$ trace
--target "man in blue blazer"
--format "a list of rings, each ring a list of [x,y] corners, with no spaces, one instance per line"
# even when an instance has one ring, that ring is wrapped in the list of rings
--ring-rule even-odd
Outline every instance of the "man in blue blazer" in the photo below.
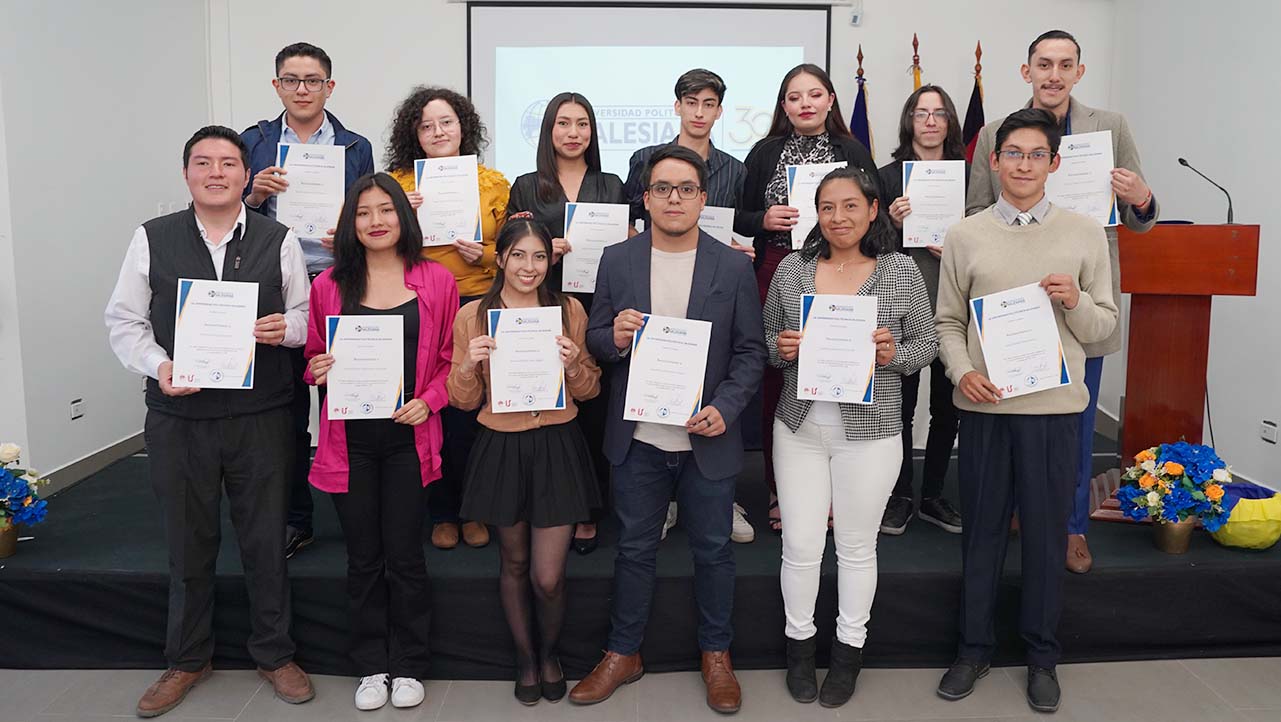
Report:
[[[588,349],[603,364],[614,364],[604,451],[611,464],[615,511],[621,523],[610,633],[603,661],[571,692],[570,701],[587,705],[605,700],[622,684],[639,679],[644,670],[639,653],[653,596],[656,556],[669,499],[675,488],[695,564],[695,593],[700,615],[698,634],[708,705],[718,712],[736,712],[742,696],[729,657],[735,565],[729,539],[736,478],[742,467],[743,447],[738,418],[760,384],[766,359],[759,296],[750,259],[699,230],[697,221],[706,201],[707,166],[700,155],[673,143],[654,152],[643,171],[644,201],[652,220],[650,230],[606,249],[600,263],[587,336]],[[681,427],[623,420],[631,342],[646,313],[712,322],[701,410]]]

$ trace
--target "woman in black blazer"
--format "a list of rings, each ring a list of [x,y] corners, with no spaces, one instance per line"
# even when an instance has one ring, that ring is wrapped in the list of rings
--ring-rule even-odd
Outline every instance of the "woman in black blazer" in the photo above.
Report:
[[[872,179],[877,179],[877,168],[868,150],[851,135],[842,114],[832,81],[825,70],[813,64],[802,64],[791,69],[781,81],[769,133],[753,147],[746,160],[747,176],[735,217],[734,232],[754,239],[758,289],[763,304],[776,268],[781,260],[792,251],[791,231],[798,221],[799,210],[787,204],[786,165],[847,161],[850,167],[861,168]],[[766,480],[771,492],[769,514],[770,530],[781,533],[772,460],[772,428],[775,411],[782,388],[782,375],[777,369],[766,367],[763,392],[762,434]]]
[[[594,110],[586,98],[576,92],[562,92],[550,100],[544,113],[536,154],[536,171],[519,176],[512,187],[507,208],[508,218],[520,213],[526,213],[545,226],[553,237],[554,257],[546,282],[557,291],[561,288],[562,268],[559,262],[568,247],[564,238],[565,204],[570,202],[626,204],[627,200],[619,176],[601,171],[600,151]],[[603,395],[579,404],[579,419],[592,451],[603,499],[607,498],[609,465],[602,452],[607,403]],[[603,514],[603,509],[596,509],[591,522],[577,525],[573,542],[575,551],[587,555],[597,547],[596,523]],[[575,294],[590,315],[592,294]],[[602,377],[601,385],[607,388],[607,380]]]

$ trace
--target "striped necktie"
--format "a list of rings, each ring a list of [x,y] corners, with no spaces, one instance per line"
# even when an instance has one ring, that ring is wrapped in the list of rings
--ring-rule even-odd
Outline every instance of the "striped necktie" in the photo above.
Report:
[[[1034,221],[1033,215],[1029,212],[1025,211],[1017,214],[1014,224],[1022,226],[1029,225]]]

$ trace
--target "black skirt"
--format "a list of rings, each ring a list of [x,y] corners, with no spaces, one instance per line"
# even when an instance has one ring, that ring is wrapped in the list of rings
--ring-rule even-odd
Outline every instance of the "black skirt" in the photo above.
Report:
[[[520,432],[499,432],[481,426],[470,453],[460,517],[498,526],[510,526],[523,521],[540,528],[565,525],[589,520],[592,509],[601,503],[589,448],[577,422],[573,421]]]

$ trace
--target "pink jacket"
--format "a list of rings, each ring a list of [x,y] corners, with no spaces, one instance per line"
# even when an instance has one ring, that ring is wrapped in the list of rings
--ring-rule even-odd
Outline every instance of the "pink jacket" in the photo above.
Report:
[[[454,276],[440,264],[430,261],[421,261],[405,272],[405,284],[417,293],[421,321],[417,354],[415,396],[426,404],[431,412],[426,422],[414,427],[415,444],[420,461],[424,486],[441,477],[441,450],[443,434],[439,413],[449,402],[446,381],[451,368],[453,324],[460,303]],[[349,469],[345,421],[329,421],[326,405],[321,403],[318,446],[309,477],[310,483],[324,492],[345,493],[348,489]],[[309,330],[304,354],[308,360],[325,352],[325,316],[342,314],[339,287],[332,279],[332,269],[327,269],[316,278],[311,287]],[[314,385],[315,380],[308,369],[304,374],[305,382]]]

